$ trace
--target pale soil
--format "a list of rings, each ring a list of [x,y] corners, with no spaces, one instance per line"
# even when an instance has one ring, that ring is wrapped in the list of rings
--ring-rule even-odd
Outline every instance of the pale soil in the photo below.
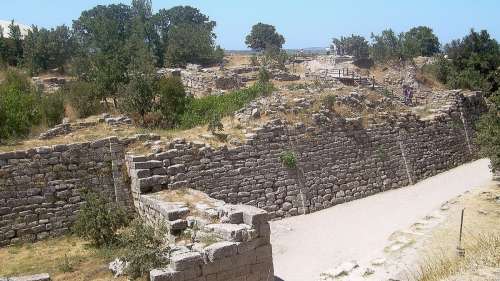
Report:
[[[388,266],[382,270],[375,269],[375,273],[366,278],[361,276],[374,259],[384,258],[388,260],[392,259],[392,251],[409,246],[413,243],[398,236],[398,230],[408,229],[414,224],[441,206],[444,202],[476,187],[490,183],[492,177],[488,167],[489,161],[483,159],[456,168],[411,186],[378,194],[362,199],[343,204],[318,212],[303,216],[294,217],[271,223],[275,275],[285,281],[318,280],[321,273],[329,270],[344,262],[355,260],[361,266],[346,279],[338,280],[362,280],[385,281],[402,270],[401,265],[392,268]]]

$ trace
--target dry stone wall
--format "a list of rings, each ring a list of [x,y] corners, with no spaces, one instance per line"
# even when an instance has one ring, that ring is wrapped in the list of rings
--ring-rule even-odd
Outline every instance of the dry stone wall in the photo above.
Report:
[[[271,218],[281,218],[316,211],[390,189],[406,186],[475,159],[477,150],[472,141],[474,136],[473,124],[485,107],[484,100],[480,93],[465,93],[455,92],[451,101],[431,118],[422,120],[410,114],[388,119],[382,123],[364,128],[360,119],[343,119],[327,113],[315,115],[315,126],[300,124],[290,127],[276,120],[246,136],[245,145],[232,148],[215,149],[200,143],[192,143],[177,139],[166,147],[164,152],[142,157],[131,157],[128,164],[134,167],[137,184],[134,188],[138,194],[167,189],[187,187],[203,191],[212,197],[233,204],[245,204],[262,208],[269,212]],[[285,151],[291,151],[297,156],[297,168],[286,168],[280,161],[280,155]]]
[[[81,193],[82,189],[87,188],[100,193],[111,201],[115,201],[125,207],[133,206],[127,181],[123,173],[125,143],[114,137],[92,142],[56,145],[51,147],[41,147],[27,150],[4,153],[0,153],[0,247],[22,240],[32,241],[62,234],[67,231],[76,218],[76,214],[82,202]]]

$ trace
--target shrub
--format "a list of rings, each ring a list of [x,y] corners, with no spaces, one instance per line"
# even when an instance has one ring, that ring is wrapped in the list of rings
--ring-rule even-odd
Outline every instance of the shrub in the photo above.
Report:
[[[152,111],[154,104],[154,94],[153,81],[145,76],[138,75],[133,78],[125,88],[124,104],[124,108],[127,112],[131,112],[136,113],[140,115],[142,124],[144,124],[144,116],[148,113]]]
[[[185,110],[188,99],[184,87],[180,78],[178,77],[171,77],[167,78],[160,79],[157,83],[156,95],[158,96],[158,103],[156,106],[157,110],[162,114],[164,120],[163,121],[164,126],[172,127],[179,122],[180,117]]]
[[[208,126],[208,130],[213,133],[217,132],[218,131],[223,131],[224,127],[221,121],[221,118],[219,114],[216,113],[211,116]]]
[[[480,150],[482,156],[490,158],[492,168],[497,171],[500,170],[500,118],[498,109],[500,106],[500,91],[497,91],[490,99],[492,105],[488,113],[482,116],[477,124],[477,132],[476,141],[480,146]]]
[[[41,103],[40,101],[41,109],[41,113],[44,119],[44,123],[50,127],[54,126],[61,123],[64,117],[64,97],[62,92],[55,92],[57,93],[47,94],[41,97]]]
[[[64,90],[67,100],[69,104],[76,112],[78,118],[85,118],[92,115],[102,112],[102,107],[96,91],[95,87],[92,83],[80,81],[76,81],[69,84]]]
[[[41,115],[39,105],[37,101],[38,96],[28,81],[26,76],[14,71],[7,71],[6,73],[4,82],[0,86],[0,141],[13,138],[23,137],[28,135],[33,125],[39,124]]]
[[[200,125],[208,124],[215,114],[219,115],[222,118],[229,115],[242,108],[248,103],[260,96],[269,94],[274,88],[270,83],[257,83],[249,88],[232,92],[224,95],[216,96],[210,96],[194,99],[188,99],[185,110],[180,118],[179,126],[182,128],[191,128]]]
[[[150,270],[168,265],[168,254],[169,252],[168,241],[166,241],[167,233],[166,228],[162,226],[155,228],[145,223],[141,219],[137,219],[132,222],[130,226],[123,234],[121,240],[125,248],[122,260],[129,263],[125,271],[128,276],[133,279],[148,275]]]
[[[91,191],[86,190],[82,192],[85,203],[81,208],[74,226],[74,232],[80,237],[90,239],[93,245],[98,247],[109,246],[117,242],[117,235],[116,231],[126,225],[128,221],[126,214],[121,208],[109,202],[101,196]]]
[[[269,82],[271,78],[271,74],[266,68],[262,67],[261,67],[258,74],[258,83],[264,84]]]
[[[284,151],[280,156],[280,160],[284,166],[290,169],[292,169],[296,168],[297,162],[297,158],[294,152],[292,151]]]
[[[336,96],[332,94],[330,94],[323,97],[322,102],[325,106],[326,107],[331,110],[333,109],[336,102]]]

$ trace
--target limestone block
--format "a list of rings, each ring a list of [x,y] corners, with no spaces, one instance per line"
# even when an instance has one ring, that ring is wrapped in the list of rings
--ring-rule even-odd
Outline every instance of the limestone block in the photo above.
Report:
[[[205,247],[204,252],[205,259],[211,262],[222,258],[234,256],[237,252],[237,243],[233,242],[229,242],[223,241],[225,242],[218,242],[211,245],[207,247]]]
[[[174,271],[174,270],[170,268],[165,268],[167,269],[154,269],[150,271],[150,281],[185,281],[183,272]]]
[[[182,253],[175,255],[171,257],[171,262],[170,267],[175,271],[182,271],[190,269],[194,267],[199,266],[203,264],[203,259],[201,254],[197,252],[188,252],[186,253]]]

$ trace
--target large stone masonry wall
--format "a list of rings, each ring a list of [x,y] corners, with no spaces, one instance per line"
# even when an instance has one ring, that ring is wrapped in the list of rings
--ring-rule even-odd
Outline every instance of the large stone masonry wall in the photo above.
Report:
[[[299,124],[291,128],[276,120],[248,135],[245,144],[240,147],[215,149],[203,144],[176,140],[169,144],[163,152],[147,156],[129,157],[128,162],[133,168],[138,184],[133,188],[137,194],[164,189],[187,187],[203,191],[212,197],[233,204],[247,204],[262,208],[269,212],[271,218],[279,218],[317,211],[338,204],[414,183],[472,160],[476,157],[477,150],[473,143],[474,132],[472,125],[485,108],[484,100],[479,93],[463,93],[455,92],[452,100],[430,118],[422,120],[411,114],[389,119],[385,122],[364,128],[360,119],[342,119],[326,113],[315,117],[316,123],[313,127]],[[285,151],[293,151],[297,156],[297,167],[292,169],[285,168],[280,161],[280,155]]]
[[[123,174],[125,140],[121,141],[116,138],[110,138],[102,140],[82,143],[56,145],[51,147],[41,147],[24,151],[0,153],[0,247],[22,240],[28,240],[32,241],[62,234],[67,231],[76,218],[76,214],[82,202],[81,191],[85,188],[98,192],[111,201],[115,201],[125,207],[132,207],[130,192],[126,178]]]

